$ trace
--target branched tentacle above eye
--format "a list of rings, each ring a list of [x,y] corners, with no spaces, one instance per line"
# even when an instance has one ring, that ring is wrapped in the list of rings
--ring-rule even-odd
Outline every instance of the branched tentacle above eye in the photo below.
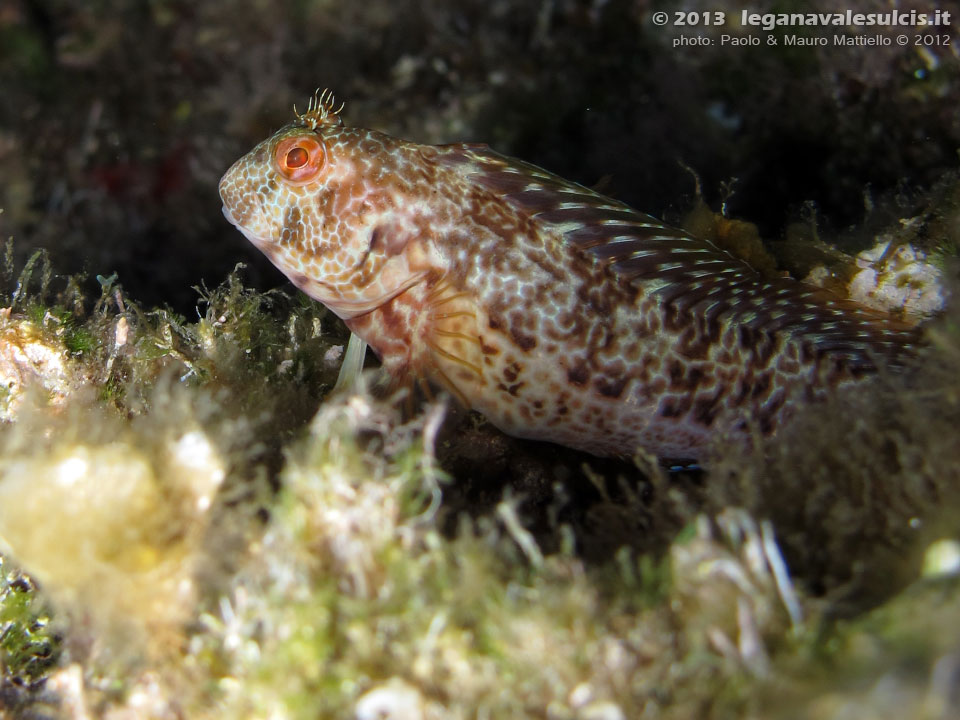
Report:
[[[342,121],[339,116],[345,105],[343,102],[335,109],[335,101],[333,93],[328,89],[320,90],[318,88],[308,103],[307,112],[299,114],[294,104],[295,123],[314,130],[321,124],[341,125]]]

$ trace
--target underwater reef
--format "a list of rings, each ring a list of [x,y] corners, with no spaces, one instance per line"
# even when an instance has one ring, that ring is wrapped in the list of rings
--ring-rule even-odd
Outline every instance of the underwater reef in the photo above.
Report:
[[[120,3],[11,0],[0,11],[0,414],[0,718],[538,718],[584,720],[643,718],[952,718],[960,704],[960,386],[960,308],[955,298],[960,221],[960,74],[954,25],[942,31],[953,45],[838,47],[674,47],[681,28],[651,24],[654,10],[740,14],[727,4],[554,0],[344,3],[327,0]],[[441,397],[383,396],[372,366],[349,392],[333,392],[349,335],[338,319],[296,291],[222,218],[215,183],[233,160],[287,121],[318,84],[335,89],[350,123],[422,142],[482,141],[705,236],[770,275],[790,274],[924,326],[925,345],[904,373],[885,372],[805,408],[772,439],[718,444],[705,466],[665,468],[648,456],[620,462],[510,437]],[[824,3],[759,3],[756,12],[833,10]],[[734,25],[699,29],[704,38],[760,32]],[[866,0],[861,11],[884,10],[886,2]],[[911,0],[900,9],[932,10]]]
[[[446,408],[441,400],[405,413],[403,397],[378,398],[365,388],[378,372],[370,369],[355,390],[330,396],[344,339],[321,308],[299,297],[244,288],[239,267],[220,288],[203,291],[201,319],[190,323],[166,310],[145,311],[109,278],[88,314],[70,282],[55,292],[42,256],[8,280],[15,302],[2,314],[5,423],[0,434],[0,536],[4,545],[0,597],[0,701],[8,717],[346,717],[369,718],[529,717],[572,718],[687,717],[948,717],[955,693],[957,598],[960,567],[958,462],[952,429],[960,419],[960,389],[956,380],[960,327],[953,309],[929,327],[930,345],[909,376],[884,376],[799,412],[780,434],[756,448],[729,449],[696,477],[671,476],[651,459],[616,465],[580,454],[580,470],[549,452],[508,453],[525,468],[526,487],[509,467],[489,506],[471,501],[469,456],[450,462],[450,438],[465,431],[443,427]],[[470,415],[470,443],[485,443],[478,465],[494,464],[497,432]],[[554,473],[553,487],[534,490]]]

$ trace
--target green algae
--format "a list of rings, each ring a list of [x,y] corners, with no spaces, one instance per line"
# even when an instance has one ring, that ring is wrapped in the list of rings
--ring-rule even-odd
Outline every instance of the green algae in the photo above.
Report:
[[[49,674],[55,664],[60,651],[60,639],[51,626],[51,610],[36,591],[36,586],[19,569],[12,567],[9,561],[0,558],[0,665],[3,669],[3,681],[9,684],[27,686]]]
[[[450,518],[446,500],[459,480],[435,458],[443,406],[431,403],[410,414],[403,399],[374,397],[366,374],[353,391],[327,397],[338,369],[321,358],[346,339],[309,300],[246,289],[239,268],[218,288],[201,290],[197,320],[137,305],[114,278],[91,305],[34,278],[24,302],[10,311],[8,344],[35,342],[63,361],[55,392],[32,394],[29,381],[8,389],[14,412],[0,431],[0,502],[0,536],[34,581],[11,580],[0,602],[5,638],[3,701],[20,713],[33,708],[62,717],[130,712],[160,717],[374,717],[382,708],[405,707],[409,717],[683,718],[688,717],[838,717],[853,704],[882,705],[881,679],[897,677],[910,707],[934,719],[945,692],[936,680],[952,653],[938,628],[952,626],[956,583],[941,581],[934,596],[919,589],[889,598],[919,573],[927,543],[955,535],[956,497],[949,492],[957,465],[944,430],[925,433],[920,419],[951,425],[958,397],[953,372],[960,343],[953,314],[931,328],[931,353],[907,387],[887,377],[870,393],[844,395],[798,419],[785,444],[747,455],[730,446],[693,493],[649,463],[643,464],[656,500],[649,509],[674,521],[648,525],[647,553],[630,549],[632,526],[616,529],[607,558],[586,553],[583,532],[560,521],[563,513],[548,506],[546,521],[510,489],[489,510]],[[930,623],[911,624],[909,616],[929,608]],[[88,337],[85,349],[72,348],[71,332]],[[604,481],[588,474],[604,496]]]

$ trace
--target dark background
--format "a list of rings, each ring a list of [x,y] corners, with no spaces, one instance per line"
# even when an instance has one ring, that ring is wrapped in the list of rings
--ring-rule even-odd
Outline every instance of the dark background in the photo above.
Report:
[[[292,117],[292,104],[302,107],[316,87],[329,87],[345,102],[344,121],[428,143],[481,141],[615,196],[642,210],[676,221],[693,200],[694,180],[681,161],[699,174],[707,202],[758,225],[765,239],[776,240],[797,220],[815,222],[823,238],[910,214],[924,193],[956,168],[960,142],[960,78],[956,44],[924,48],[908,47],[814,48],[766,44],[784,33],[738,28],[740,12],[719,0],[678,4],[625,0],[307,1],[228,0],[215,3],[169,0],[142,2],[3,0],[0,14],[0,238],[14,237],[20,259],[40,246],[48,249],[59,275],[85,273],[85,285],[96,295],[95,275],[116,272],[128,295],[148,305],[165,304],[193,317],[196,284],[218,285],[239,260],[249,264],[245,279],[261,288],[284,285],[284,279],[221,217],[216,185],[221,173],[239,156]],[[715,40],[711,47],[671,47],[681,28],[652,25],[654,10],[727,11],[726,26],[687,30]],[[758,2],[751,10],[836,10],[832,4]],[[761,39],[759,47],[720,47],[720,33]],[[956,9],[948,3],[906,3],[901,10]],[[858,2],[857,10],[888,11],[887,2]],[[896,37],[904,28],[870,32]]]

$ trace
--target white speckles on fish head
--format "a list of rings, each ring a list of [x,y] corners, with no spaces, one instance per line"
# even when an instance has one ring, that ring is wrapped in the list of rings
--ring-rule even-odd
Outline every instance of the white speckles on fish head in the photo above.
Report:
[[[373,131],[343,127],[337,115],[320,106],[309,111],[243,156],[224,174],[219,186],[224,215],[296,285],[346,319],[365,313],[418,282],[429,271],[429,248],[413,241],[422,236],[419,215],[409,212],[408,189],[397,179],[412,158],[406,157],[419,152],[418,147]]]

